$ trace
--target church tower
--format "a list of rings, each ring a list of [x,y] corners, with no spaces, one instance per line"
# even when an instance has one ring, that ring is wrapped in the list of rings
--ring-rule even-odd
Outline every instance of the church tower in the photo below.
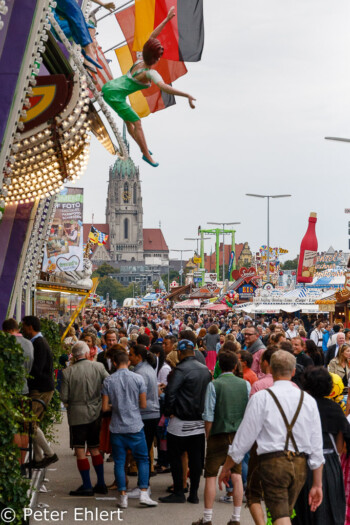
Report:
[[[139,176],[139,171],[130,157],[125,160],[118,158],[115,163],[114,166],[110,167],[106,211],[106,221],[109,227],[110,256],[112,261],[143,261],[143,213],[140,181]]]

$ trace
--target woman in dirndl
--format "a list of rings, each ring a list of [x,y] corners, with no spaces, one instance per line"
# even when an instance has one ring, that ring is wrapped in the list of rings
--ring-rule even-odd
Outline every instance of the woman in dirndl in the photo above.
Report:
[[[296,517],[292,520],[293,525],[344,525],[345,519],[346,505],[343,474],[339,454],[343,451],[344,441],[350,452],[350,425],[346,418],[344,413],[339,405],[330,399],[326,399],[333,389],[333,381],[328,371],[322,367],[308,367],[304,373],[302,380],[304,390],[314,397],[319,411],[322,426],[323,444],[323,450],[325,461],[323,472],[323,501],[314,514],[310,510],[308,499],[309,491],[312,485],[312,473],[309,469],[307,480],[299,496],[295,506]]]

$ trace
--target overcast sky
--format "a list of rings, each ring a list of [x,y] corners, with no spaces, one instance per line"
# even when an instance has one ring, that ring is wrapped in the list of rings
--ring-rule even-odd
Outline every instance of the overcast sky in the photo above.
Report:
[[[270,245],[289,249],[288,258],[297,254],[311,210],[318,213],[317,233],[320,251],[331,246],[348,251],[348,216],[343,209],[350,207],[350,144],[324,140],[325,136],[350,137],[350,3],[346,0],[295,0],[291,1],[271,0],[204,0],[205,46],[201,62],[187,64],[188,74],[175,82],[174,86],[197,97],[197,108],[191,111],[186,99],[178,98],[175,106],[151,115],[142,121],[148,144],[160,166],[155,169],[143,162],[136,144],[131,143],[131,156],[140,169],[143,197],[144,227],[151,228],[161,226],[170,249],[194,248],[196,244],[182,239],[196,236],[198,225],[206,226],[208,221],[238,221],[236,242],[248,241],[253,251],[266,242],[266,200],[245,197],[245,193],[293,194],[292,198],[271,201],[270,215]],[[88,169],[77,184],[85,189],[85,221],[90,223],[93,212],[96,223],[105,221],[105,208],[109,167],[116,160],[93,138]],[[98,24],[99,40],[104,50],[122,40],[117,23],[113,15]],[[117,77],[120,73],[113,51],[106,56],[113,60],[113,71]],[[206,240],[206,252],[215,243]],[[115,114],[117,125],[122,127],[122,120]]]

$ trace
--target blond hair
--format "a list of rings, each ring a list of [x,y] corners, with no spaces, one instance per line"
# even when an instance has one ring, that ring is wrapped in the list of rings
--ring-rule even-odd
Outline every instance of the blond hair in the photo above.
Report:
[[[282,377],[291,376],[296,367],[296,359],[294,355],[289,352],[282,350],[277,350],[271,357],[270,366],[273,377]]]

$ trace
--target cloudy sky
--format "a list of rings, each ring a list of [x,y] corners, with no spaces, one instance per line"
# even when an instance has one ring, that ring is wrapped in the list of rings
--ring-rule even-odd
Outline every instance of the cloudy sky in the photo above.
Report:
[[[208,221],[238,221],[236,242],[248,241],[253,251],[266,242],[266,200],[245,197],[245,193],[281,194],[290,192],[293,198],[272,200],[270,218],[270,244],[291,250],[287,257],[296,255],[307,226],[309,211],[318,213],[317,233],[320,251],[332,245],[336,249],[348,250],[348,216],[343,211],[350,206],[350,144],[324,140],[325,136],[350,137],[350,3],[345,0],[295,0],[291,1],[271,0],[205,0],[205,46],[201,62],[188,64],[188,74],[175,82],[175,87],[188,92],[197,98],[197,108],[191,111],[186,99],[178,98],[175,106],[147,117],[143,124],[148,144],[160,166],[155,169],[143,162],[137,146],[131,143],[131,156],[140,169],[143,197],[144,227],[158,227],[160,221],[168,246],[174,249],[193,248],[196,244],[182,239],[196,236],[198,224],[205,228]],[[95,222],[105,222],[105,208],[109,167],[115,160],[93,138],[89,167],[77,185],[85,188],[85,221],[89,223],[94,212]],[[122,40],[117,23],[112,16],[99,23],[99,40],[104,50]],[[120,74],[114,52],[107,54],[113,61],[113,73]],[[116,122],[121,129],[122,122],[116,114]],[[215,241],[207,241],[207,251]]]

